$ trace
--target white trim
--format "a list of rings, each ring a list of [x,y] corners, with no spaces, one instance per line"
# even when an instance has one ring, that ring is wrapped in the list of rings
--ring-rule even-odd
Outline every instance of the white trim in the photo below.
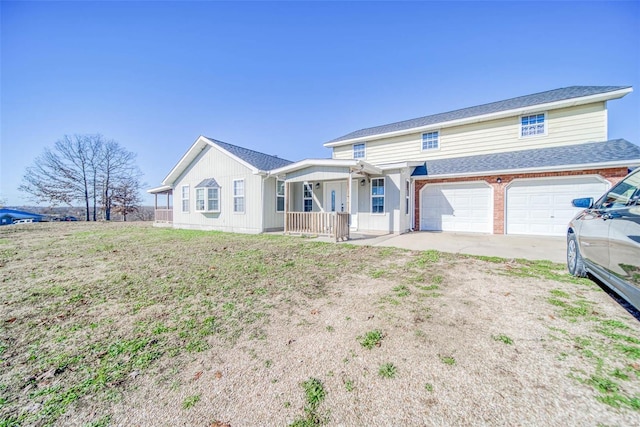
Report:
[[[163,185],[163,186],[152,188],[145,191],[150,194],[154,194],[165,193],[172,190],[174,188],[171,186],[167,185]]]
[[[200,135],[169,173],[161,183],[165,185],[171,185],[177,180],[184,171],[188,165],[192,163],[203,150],[208,146],[216,149],[227,156],[251,170],[253,174],[267,175],[267,171],[261,171],[250,164],[224,149],[208,138]]]
[[[357,159],[305,159],[270,171],[268,176],[274,176],[279,178],[284,175],[307,167],[318,166],[349,167],[354,172],[360,172],[360,171],[371,174],[381,174],[382,170],[378,167],[364,161]]]
[[[544,137],[548,135],[548,121],[547,116],[548,116],[546,111],[541,111],[539,112],[520,115],[518,119],[519,121],[519,130],[518,139],[532,139],[540,137]],[[543,116],[543,132],[530,135],[522,135],[522,129],[523,127],[522,122],[522,118],[526,117],[530,117],[540,115],[541,113]]]
[[[188,185],[182,185],[180,194],[181,198],[181,212],[184,213],[189,213],[190,211],[190,186]],[[186,189],[186,193],[187,193],[185,198],[185,187]],[[187,202],[186,206],[186,210],[185,207],[185,201]]]
[[[281,213],[285,212],[286,196],[285,198],[286,192],[286,184],[284,180],[276,178],[275,182],[276,182],[275,192],[276,198],[276,210],[275,208],[276,213]],[[278,183],[282,182],[282,185],[283,191],[282,195],[278,195]],[[281,197],[283,201],[283,208],[282,210],[278,210],[278,202]]]
[[[195,207],[194,211],[202,213],[218,213],[221,211],[220,206],[220,187],[212,186],[214,187],[207,187],[204,186],[200,187],[195,187]],[[204,192],[203,205],[203,209],[198,209],[198,190],[202,190]],[[209,209],[209,204],[211,200],[217,200],[218,204],[218,209]],[[217,198],[209,198],[209,190],[213,190],[214,188],[217,192]]]
[[[233,200],[233,214],[244,214],[246,211],[246,192],[245,179],[234,179],[232,184]],[[236,194],[236,182],[242,182],[242,194],[240,195]],[[242,210],[236,210],[236,199],[242,199]]]
[[[303,198],[302,211],[305,212],[313,212],[313,201],[314,197],[313,186],[313,182],[305,182],[307,181],[303,182]],[[305,210],[305,202],[308,200],[312,201],[311,202],[311,210],[308,210],[310,211]],[[308,198],[305,194],[308,188],[310,195]]]
[[[441,147],[441,133],[439,129],[435,130],[433,130],[421,133],[420,144],[420,148],[421,152],[430,152],[439,151]],[[436,137],[437,146],[436,147],[428,148],[424,148],[424,139],[425,135],[431,134],[435,134],[433,133],[437,134]]]
[[[610,92],[552,102],[503,111],[443,122],[397,131],[383,133],[325,143],[323,146],[328,147],[333,147],[352,144],[361,141],[368,141],[415,133],[423,132],[434,129],[456,126],[514,116],[526,115],[537,111],[564,108],[586,104],[599,102],[621,98],[634,90],[630,87]]]
[[[369,187],[370,199],[370,215],[382,215],[386,214],[386,181],[385,177],[372,177]],[[382,180],[383,195],[373,195],[373,189],[374,187],[373,182],[375,180]],[[383,204],[382,203],[383,212],[373,212],[373,198],[382,198]]]
[[[556,172],[569,171],[588,170],[605,168],[622,167],[640,166],[640,159],[634,160],[629,160],[591,164],[586,164],[566,165],[531,168],[496,170],[482,171],[470,173],[460,173],[433,175],[421,175],[413,176],[414,179],[422,180],[452,178],[471,177],[494,175],[501,175],[499,174],[509,175],[525,173]]]

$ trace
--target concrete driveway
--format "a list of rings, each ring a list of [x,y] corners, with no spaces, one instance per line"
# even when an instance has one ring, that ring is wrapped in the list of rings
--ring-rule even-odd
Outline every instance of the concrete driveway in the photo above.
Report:
[[[532,260],[548,260],[559,263],[566,263],[566,241],[565,237],[505,235],[497,235],[474,233],[430,232],[419,231],[398,235],[391,234],[381,235],[361,235],[353,232],[348,243],[375,246],[383,246],[396,247],[414,250],[436,250],[444,252],[511,258],[520,258]]]

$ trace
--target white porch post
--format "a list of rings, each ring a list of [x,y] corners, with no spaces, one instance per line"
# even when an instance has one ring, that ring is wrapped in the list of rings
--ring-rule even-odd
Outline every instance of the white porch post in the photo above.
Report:
[[[346,195],[347,209],[346,211],[349,215],[349,227],[351,224],[351,215],[353,214],[352,209],[352,186],[353,184],[352,173],[350,170],[348,176],[347,181],[347,197]]]
[[[289,202],[289,189],[290,183],[286,181],[285,180],[284,197],[284,233],[286,234],[288,231],[288,222]]]

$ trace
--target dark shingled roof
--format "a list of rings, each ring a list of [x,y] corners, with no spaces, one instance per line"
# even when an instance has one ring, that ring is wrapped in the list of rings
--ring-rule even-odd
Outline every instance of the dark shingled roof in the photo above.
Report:
[[[258,170],[267,171],[281,167],[292,163],[291,161],[245,148],[230,144],[207,137],[208,140],[241,159],[258,169]]]
[[[516,170],[571,165],[585,165],[619,161],[632,161],[636,163],[640,163],[640,147],[623,139],[616,139],[603,142],[596,142],[566,146],[482,155],[426,161],[424,166],[420,166],[415,169],[412,176],[464,175],[484,172]]]
[[[220,187],[216,180],[213,178],[207,178],[209,179],[205,179],[199,183],[196,187],[197,188],[205,187],[209,188],[214,187]]]
[[[433,115],[388,124],[359,130],[329,141],[330,143],[393,132],[400,131],[462,119],[537,105],[569,99],[583,97],[625,89],[631,86],[572,86],[529,95],[522,96],[505,100]]]

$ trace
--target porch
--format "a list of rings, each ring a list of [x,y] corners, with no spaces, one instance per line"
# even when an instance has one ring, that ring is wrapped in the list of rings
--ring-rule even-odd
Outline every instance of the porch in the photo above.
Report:
[[[284,230],[285,234],[297,234],[308,235],[325,236],[329,237],[335,241],[345,240],[349,240],[349,214],[345,212],[286,212],[285,219]]]
[[[148,193],[153,194],[155,198],[154,201],[154,225],[162,226],[163,225],[169,225],[173,223],[173,210],[171,201],[172,201],[173,190],[168,186],[164,186],[148,190]],[[159,208],[158,195],[165,196],[166,198],[166,204]]]

